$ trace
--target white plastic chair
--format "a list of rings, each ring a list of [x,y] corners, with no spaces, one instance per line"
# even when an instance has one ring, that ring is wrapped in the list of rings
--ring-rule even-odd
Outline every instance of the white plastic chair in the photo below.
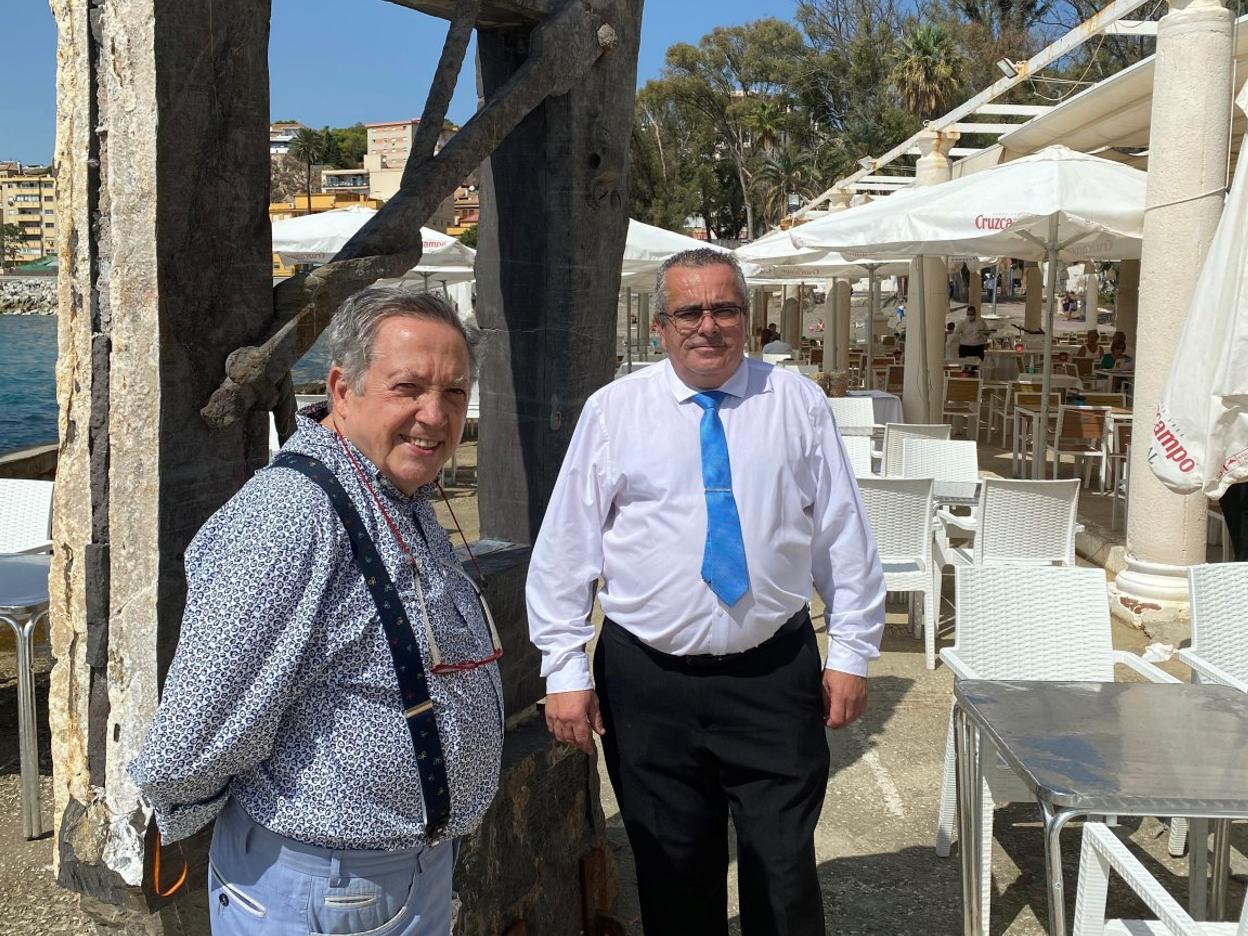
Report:
[[[909,478],[931,478],[936,481],[936,499],[940,500],[941,495],[974,498],[978,482],[978,467],[977,444],[974,440],[944,440],[928,438],[909,438],[902,441],[901,476]]]
[[[1124,664],[1152,681],[1174,683],[1179,681],[1133,654],[1113,649],[1105,574],[1100,568],[1007,566],[1001,565],[956,568],[957,621],[954,647],[941,650],[940,657],[958,679],[1031,680],[1113,682],[1115,665]],[[988,749],[983,758],[985,783],[983,791],[981,893],[982,920],[989,920],[993,810],[998,803],[1034,801],[1022,781]],[[948,856],[958,817],[952,711],[948,728],[935,849],[938,856]]]
[[[1053,479],[1058,477],[1062,454],[1072,455],[1077,470],[1079,461],[1083,461],[1085,483],[1090,484],[1092,463],[1099,460],[1103,467],[1106,451],[1106,441],[1108,408],[1099,406],[1070,406],[1064,404],[1058,407],[1055,431],[1046,433],[1045,459],[1051,451],[1053,455]]]
[[[929,479],[901,479],[865,478],[860,476],[858,482],[870,525],[877,543],[887,591],[922,594],[922,625],[928,669],[934,668],[935,652],[935,621],[936,597],[932,591],[930,522],[931,524],[933,482]],[[919,637],[919,619],[911,603],[912,630]]]
[[[0,554],[29,554],[50,552],[52,548],[51,534],[52,502],[54,483],[50,481],[19,479],[0,479]]]
[[[874,430],[874,405],[871,397],[850,397],[828,397],[827,401],[839,431],[843,436],[854,435],[871,435]]]
[[[902,472],[902,459],[904,440],[912,438],[929,438],[950,440],[952,426],[946,423],[934,424],[919,424],[889,423],[885,425],[881,472],[885,476],[900,476]]]
[[[960,417],[967,419],[966,437],[974,440],[978,434],[979,404],[979,394],[980,382],[979,378],[946,377],[944,383],[944,391],[942,403],[942,420]]]
[[[1238,923],[1195,921],[1104,823],[1088,821],[1083,824],[1077,895],[1071,936],[1248,936],[1248,901],[1244,906]],[[1157,920],[1105,920],[1109,877],[1111,870],[1117,873],[1146,906],[1157,916]]]
[[[1248,693],[1248,625],[1243,612],[1248,605],[1248,563],[1217,563],[1196,566],[1188,569],[1191,624],[1191,645],[1178,651],[1178,658],[1193,670],[1193,680],[1197,682],[1213,682]]]
[[[985,478],[981,484],[979,503],[972,517],[956,516],[942,510],[937,515],[947,535],[975,534],[971,547],[948,545],[943,536],[938,535],[937,548],[938,570],[946,565],[1018,564],[1039,565],[1074,565],[1080,480],[1039,481]]]
[[[870,437],[859,435],[849,435],[841,437],[852,468],[856,477],[863,478],[871,478],[875,476],[872,468],[872,449]]]

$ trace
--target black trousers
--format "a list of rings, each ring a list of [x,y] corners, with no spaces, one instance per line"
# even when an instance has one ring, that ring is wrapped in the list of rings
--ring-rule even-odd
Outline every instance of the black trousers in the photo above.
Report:
[[[829,755],[821,708],[821,660],[808,614],[803,626],[789,627],[759,648],[718,661],[675,657],[652,650],[608,619],[594,654],[595,680],[606,729],[602,748],[635,859],[645,936],[724,936],[727,932],[728,815],[736,829],[741,930],[747,936],[823,936],[825,929],[813,840],[828,780]]]
[[[959,344],[959,358],[974,357],[979,357],[982,361],[985,357],[985,345],[963,345]]]

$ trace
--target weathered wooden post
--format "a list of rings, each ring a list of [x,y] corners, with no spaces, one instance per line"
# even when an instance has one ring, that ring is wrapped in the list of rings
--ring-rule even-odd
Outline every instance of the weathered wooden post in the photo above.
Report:
[[[199,526],[266,460],[268,409],[290,419],[289,365],[313,342],[340,298],[380,277],[398,275],[420,259],[410,235],[466,175],[502,143],[488,169],[479,309],[486,330],[480,463],[482,528],[497,544],[485,559],[491,598],[507,649],[504,676],[512,725],[500,795],[481,832],[464,851],[458,882],[465,906],[457,934],[496,934],[519,922],[544,935],[594,931],[613,896],[593,761],[551,744],[533,708],[541,689],[523,615],[524,562],[581,403],[610,373],[614,308],[626,222],[625,168],[642,0],[395,0],[452,21],[421,126],[440,128],[471,30],[480,29],[483,107],[435,156],[436,133],[418,133],[400,191],[330,265],[271,288],[268,201],[268,3],[248,0],[172,5],[151,0],[52,0],[59,31],[57,172],[63,200],[58,377],[61,434],[52,586],[54,671],[51,692],[58,880],[79,892],[100,923],[131,933],[207,933],[200,844],[190,844],[190,882],[167,902],[154,889],[154,828],[124,770],[145,734],[177,639],[184,598],[183,550]],[[167,887],[181,870],[180,854],[168,849],[162,870]]]

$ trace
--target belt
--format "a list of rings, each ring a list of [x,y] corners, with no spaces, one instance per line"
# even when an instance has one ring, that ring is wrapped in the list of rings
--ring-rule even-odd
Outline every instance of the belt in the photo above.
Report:
[[[609,618],[605,618],[605,625],[617,634],[650,655],[670,663],[693,669],[711,669],[744,661],[773,648],[778,644],[810,627],[809,607],[804,606],[787,620],[770,636],[760,644],[740,652],[725,654],[697,654],[675,655],[662,652],[647,644],[625,628]]]

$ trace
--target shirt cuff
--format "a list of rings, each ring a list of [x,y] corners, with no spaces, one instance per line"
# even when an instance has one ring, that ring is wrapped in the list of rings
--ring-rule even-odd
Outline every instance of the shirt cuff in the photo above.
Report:
[[[853,650],[841,643],[833,636],[829,641],[827,658],[825,668],[863,677],[868,675],[868,660]]]
[[[568,655],[559,668],[546,674],[546,686],[547,694],[572,691],[581,691],[593,688],[587,652],[581,651]]]

